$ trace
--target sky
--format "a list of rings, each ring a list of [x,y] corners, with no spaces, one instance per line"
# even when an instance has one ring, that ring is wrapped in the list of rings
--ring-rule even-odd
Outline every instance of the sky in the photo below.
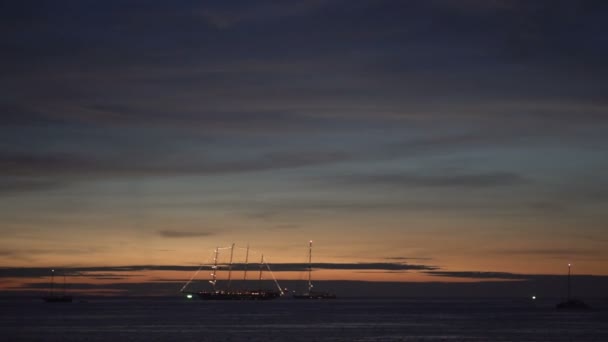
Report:
[[[249,245],[254,259],[264,254],[278,279],[299,280],[307,267],[308,241],[313,240],[314,280],[391,282],[395,283],[510,281],[564,275],[570,262],[574,274],[608,278],[608,62],[608,4],[604,1],[469,0],[387,1],[308,0],[296,1],[18,1],[0,3],[0,292],[39,291],[48,283],[49,269],[63,270],[75,291],[121,290],[120,284],[152,289],[155,282],[183,284],[201,264],[210,264],[217,246],[225,263],[229,245],[237,243],[235,262],[244,262],[243,250]]]

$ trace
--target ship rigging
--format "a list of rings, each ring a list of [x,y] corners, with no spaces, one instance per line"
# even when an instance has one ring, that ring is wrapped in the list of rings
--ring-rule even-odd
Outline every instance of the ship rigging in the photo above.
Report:
[[[233,262],[236,247],[234,243],[229,247],[218,247],[214,249],[213,261],[210,274],[211,278],[208,282],[212,288],[211,290],[196,291],[197,292],[186,291],[186,289],[205,265],[201,265],[192,277],[182,288],[180,292],[186,294],[189,299],[195,296],[202,300],[265,300],[276,299],[284,294],[263,254],[261,255],[259,264],[258,287],[254,289],[243,288],[243,286],[237,287],[233,287],[233,271],[243,271],[243,285],[251,283],[247,278],[248,271],[250,250],[249,245],[246,247],[245,262],[242,264],[237,264]],[[277,290],[265,289],[262,287],[263,281],[263,274],[266,269],[271,275]],[[227,268],[226,286],[220,288],[218,285],[218,271],[223,267]],[[225,250],[230,249],[229,260],[227,265],[223,265],[219,262],[220,250]]]

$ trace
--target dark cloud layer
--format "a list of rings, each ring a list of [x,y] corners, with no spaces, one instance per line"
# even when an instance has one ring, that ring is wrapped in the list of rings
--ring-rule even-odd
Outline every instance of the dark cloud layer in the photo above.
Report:
[[[64,274],[72,276],[101,276],[119,275],[146,271],[189,271],[194,272],[202,266],[157,265],[134,265],[132,266],[114,266],[63,268],[56,270],[57,274]],[[431,265],[426,265],[399,263],[312,263],[313,269],[339,270],[382,270],[387,271],[428,270],[434,270],[438,268]],[[40,277],[46,277],[50,276],[50,269],[46,268],[32,267],[18,268],[5,267],[0,269],[0,278],[6,278],[15,277],[19,278]],[[306,263],[273,263],[270,268],[276,272],[299,271],[307,271],[310,265]],[[231,267],[234,270],[243,270],[247,269],[251,270],[252,264],[247,265],[243,263],[233,263]],[[204,267],[211,269],[211,264]],[[227,264],[219,267],[227,268]],[[105,272],[102,274],[96,274],[99,272]]]
[[[468,278],[481,280],[486,279],[518,280],[524,280],[536,277],[539,277],[536,275],[530,275],[518,274],[502,272],[479,272],[465,271],[461,272],[455,271],[429,271],[425,273],[427,273],[437,277],[456,278]]]
[[[534,274],[521,274],[505,272],[455,271],[441,270],[438,266],[419,264],[395,263],[312,263],[313,270],[353,270],[368,271],[372,270],[392,272],[397,271],[420,271],[441,278],[466,278],[482,280],[487,279],[514,280],[526,280],[562,277],[562,275]],[[211,265],[201,266],[155,265],[133,265],[131,266],[108,266],[67,268],[55,269],[56,274],[81,277],[129,277],[138,276],[138,272],[151,271],[177,271],[194,272],[201,268],[211,269]],[[0,278],[41,278],[50,276],[50,269],[33,267],[19,268],[5,267],[0,269]],[[270,266],[273,272],[299,272],[308,270],[310,264],[304,263],[274,263]],[[231,269],[235,271],[251,270],[254,264],[233,263]],[[228,265],[220,265],[220,269],[228,269]]]
[[[570,102],[605,103],[597,86],[606,81],[605,60],[608,54],[602,40],[607,6],[590,1],[579,4],[569,1],[515,1],[503,6],[489,6],[480,2],[455,5],[451,2],[433,1],[426,2],[374,1],[353,4],[346,1],[306,1],[290,10],[283,4],[266,2],[221,4],[214,2],[168,4],[154,1],[142,7],[131,2],[120,5],[99,3],[92,7],[76,2],[29,5],[7,4],[2,16],[6,72],[14,76],[9,79],[33,101],[15,98],[8,108],[13,108],[12,122],[41,119],[62,122],[130,123],[179,122],[188,125],[214,126],[213,121],[233,122],[253,128],[291,121],[297,123],[302,113],[314,108],[321,112],[346,113],[345,109],[362,105],[388,107],[398,112],[435,97],[491,103],[498,99],[552,100],[557,98]],[[276,116],[270,108],[296,111]],[[36,77],[41,84],[27,88],[29,78]],[[225,111],[238,105],[240,110]],[[95,95],[105,89],[104,96]]]
[[[545,135],[561,137],[572,124],[606,122],[608,104],[599,90],[608,80],[604,60],[608,58],[608,50],[603,43],[607,7],[600,2],[542,1],[483,2],[417,1],[379,1],[359,2],[314,0],[291,5],[263,1],[254,3],[182,2],[174,5],[152,0],[144,5],[129,1],[119,4],[97,3],[93,6],[78,2],[6,3],[1,15],[3,68],[7,76],[0,84],[9,91],[0,106],[1,126],[28,136],[36,147],[29,151],[14,151],[18,139],[5,140],[0,163],[7,173],[29,174],[44,169],[46,173],[169,174],[182,172],[225,173],[300,167],[353,158],[358,151],[321,152],[322,144],[305,151],[263,155],[254,161],[240,157],[233,161],[200,161],[185,165],[169,160],[158,146],[144,148],[151,159],[164,160],[160,166],[141,159],[142,150],[124,152],[109,158],[99,145],[110,144],[118,129],[134,130],[132,140],[153,141],[151,130],[158,127],[179,129],[167,139],[179,140],[191,134],[212,135],[221,132],[234,143],[244,134],[283,135],[288,132],[310,133],[325,132],[331,136],[336,130],[359,130],[366,126],[409,125],[406,119],[427,122],[425,137],[393,148],[399,150],[428,152],[432,145],[441,148],[469,148],[492,142],[512,143]],[[83,139],[73,132],[103,128],[102,141],[88,146],[89,155],[44,151],[46,144],[61,146],[55,137],[42,137],[31,131],[32,126],[43,126],[73,144]],[[454,184],[508,182],[504,174],[454,180]],[[433,130],[454,124],[454,119],[467,128],[461,135],[435,134]],[[37,186],[31,182],[20,187],[27,191]],[[514,174],[511,182],[521,181]],[[271,144],[285,143],[279,138]]]

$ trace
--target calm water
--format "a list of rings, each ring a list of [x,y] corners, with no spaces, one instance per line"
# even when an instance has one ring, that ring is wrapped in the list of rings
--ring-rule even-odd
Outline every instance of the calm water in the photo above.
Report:
[[[0,300],[0,341],[177,341],[181,342],[196,341],[408,341],[608,341],[608,301],[587,301],[596,308],[587,312],[557,312],[552,308],[556,301],[453,299],[341,299],[325,301],[301,301],[286,299],[264,302],[207,302],[177,298],[151,299],[90,299],[84,302],[50,304],[34,300]]]

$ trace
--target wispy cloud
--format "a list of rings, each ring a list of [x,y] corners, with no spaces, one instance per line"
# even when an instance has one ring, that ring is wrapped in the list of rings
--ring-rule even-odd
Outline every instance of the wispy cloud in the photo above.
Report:
[[[344,270],[380,270],[391,271],[414,270],[433,270],[439,268],[435,266],[415,264],[399,263],[313,263],[312,265],[313,269]],[[307,270],[309,266],[308,264],[273,264],[271,269],[278,271],[300,271]]]
[[[562,257],[586,257],[601,256],[603,251],[591,249],[571,248],[520,248],[518,249],[497,249],[492,251],[492,253],[500,254],[517,255],[534,255],[539,256]]]
[[[525,184],[530,181],[518,174],[510,172],[494,172],[461,174],[447,170],[444,174],[436,175],[406,172],[387,174],[363,175],[353,175],[340,177],[337,181],[350,184],[365,185],[373,184],[380,185],[410,187],[451,187],[478,188],[508,186],[512,186]]]
[[[60,188],[66,186],[66,182],[62,181],[49,179],[18,177],[19,178],[11,177],[0,177],[0,194],[5,194],[25,192],[45,190]]]
[[[397,261],[418,260],[431,260],[434,258],[426,257],[407,257],[400,256],[396,257],[387,257],[383,259]]]
[[[76,256],[89,255],[92,253],[103,251],[103,248],[97,247],[92,247],[74,248],[70,247],[60,248],[13,248],[9,247],[9,248],[0,249],[0,255],[12,259],[29,260],[31,256],[52,255],[71,255]]]
[[[286,152],[263,153],[255,156],[230,160],[220,160],[202,157],[191,158],[186,160],[167,160],[162,163],[153,158],[143,159],[135,157],[131,159],[127,158],[106,158],[68,154],[30,154],[0,153],[0,193],[51,189],[72,183],[101,179],[141,177],[192,175],[216,175],[265,171],[298,168],[331,164],[350,160],[352,157],[349,153],[336,151],[292,151]]]
[[[310,151],[297,151],[293,152],[285,152],[269,153],[245,159],[239,159],[234,161],[201,159],[202,158],[193,159],[187,162],[178,162],[160,165],[150,160],[118,160],[95,158],[73,155],[46,155],[42,156],[30,154],[0,154],[1,175],[11,176],[24,175],[39,176],[50,175],[78,177],[78,175],[141,175],[190,174],[214,174],[248,172],[287,168],[294,168],[334,163],[351,159],[350,155],[344,152]]]
[[[491,271],[487,272],[473,271],[454,271],[433,270],[429,271],[425,271],[424,273],[437,277],[450,278],[463,278],[483,280],[558,280],[564,279],[564,274],[523,274],[504,272],[495,272]],[[580,274],[576,277],[585,278],[594,277],[601,278],[604,276],[582,275]]]
[[[503,272],[488,272],[466,271],[429,271],[424,273],[426,273],[437,277],[456,278],[486,279],[492,279],[515,280],[523,280],[532,278],[535,275],[530,275],[518,274]]]
[[[190,231],[170,230],[161,230],[158,232],[160,236],[167,238],[178,238],[199,237],[203,237],[210,236],[214,234],[213,232],[199,231]]]

